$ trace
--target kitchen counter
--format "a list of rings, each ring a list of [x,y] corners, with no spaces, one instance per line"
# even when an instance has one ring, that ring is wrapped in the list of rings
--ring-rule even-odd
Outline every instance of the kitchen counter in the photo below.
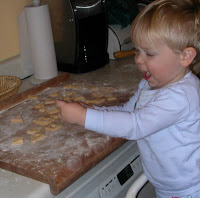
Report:
[[[78,83],[77,82],[93,84],[97,86],[98,85],[102,85],[106,87],[114,87],[121,90],[124,90],[124,94],[130,90],[132,95],[137,89],[138,84],[141,78],[140,72],[138,70],[136,66],[132,63],[133,59],[131,58],[126,58],[120,60],[110,61],[110,63],[104,67],[98,70],[87,73],[81,74],[70,74],[70,81]],[[105,146],[103,154],[98,157],[98,160],[91,162],[87,166],[87,168],[82,167],[81,174],[82,174],[97,163],[98,162],[109,154],[109,153],[114,150],[109,150],[109,147]],[[19,90],[19,93],[23,93],[23,91],[24,91],[35,86],[36,85],[31,84],[31,79],[29,78],[30,79],[23,80],[22,85]],[[109,141],[110,146],[111,145],[113,144],[113,149],[118,147],[121,143],[116,140],[115,140],[111,138]],[[4,182],[0,183],[0,195],[3,188],[4,190],[3,186],[5,186],[5,182],[9,185],[9,180],[6,179]],[[7,175],[7,173],[1,169],[1,175]],[[20,167],[19,171],[23,172],[25,168]],[[63,175],[60,175],[59,179],[61,179]],[[64,138],[66,134],[62,134]],[[12,168],[8,168],[9,171]],[[64,171],[67,171],[66,167]],[[78,175],[76,175],[76,178],[78,178]],[[84,132],[82,135],[86,134]],[[101,137],[97,137],[98,138],[101,139]],[[107,150],[108,149],[108,154],[107,152],[106,154]],[[56,137],[58,138],[58,134]],[[79,174],[77,170],[77,174]],[[56,171],[55,174],[57,174]],[[39,160],[38,163],[39,165]],[[33,173],[28,173],[31,174]]]
[[[110,86],[117,86],[120,88],[127,88],[131,86],[135,91],[137,90],[139,81],[140,81],[142,77],[140,72],[137,68],[137,67],[134,63],[133,57],[127,57],[129,58],[125,58],[117,60],[110,60],[109,64],[104,67],[94,71],[86,73],[80,74],[70,74],[70,79],[73,80],[82,82],[83,81],[94,82],[95,84],[99,83],[104,84]],[[23,80],[22,79],[22,84],[17,92],[20,93],[35,86],[35,85],[44,82],[42,81],[36,81],[30,77]],[[59,72],[60,75],[64,72]]]
[[[141,80],[142,76],[136,65],[134,63],[133,58],[128,57],[130,58],[126,58],[117,60],[111,60],[109,64],[106,66],[98,70],[91,72],[83,74],[72,74],[71,73],[70,78],[74,80],[88,80],[95,83],[97,82],[105,84],[109,86],[116,86],[120,88],[128,88],[132,87],[135,90],[137,90],[139,81]]]

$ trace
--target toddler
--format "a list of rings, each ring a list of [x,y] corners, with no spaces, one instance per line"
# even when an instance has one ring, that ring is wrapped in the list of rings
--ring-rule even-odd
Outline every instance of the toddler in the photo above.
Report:
[[[56,101],[56,105],[60,108],[59,117],[65,121],[83,126],[87,129],[111,136],[125,138],[129,140],[136,140],[141,156],[144,172],[150,182],[154,185],[156,192],[158,198],[200,198],[200,80],[190,71],[190,66],[199,60],[200,56],[200,5],[197,0],[156,0],[147,6],[136,18],[133,22],[131,29],[131,34],[133,43],[137,50],[135,57],[135,62],[139,69],[143,73],[144,77],[139,84],[138,90],[132,98],[125,104],[121,106],[103,107],[86,108],[77,103],[66,103],[62,101]]]

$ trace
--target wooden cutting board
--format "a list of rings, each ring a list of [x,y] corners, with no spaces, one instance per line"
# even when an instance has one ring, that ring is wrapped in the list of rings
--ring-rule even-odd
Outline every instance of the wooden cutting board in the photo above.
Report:
[[[53,101],[56,99],[71,101],[75,100],[79,102],[84,102],[90,105],[95,104],[100,106],[105,105],[117,105],[128,100],[132,94],[131,90],[122,90],[112,87],[103,87],[97,84],[95,85],[90,82],[73,82],[69,80],[69,75],[65,73],[45,83],[16,96],[0,104],[0,168],[2,168],[33,179],[49,184],[50,188],[52,194],[57,195],[68,186],[102,160],[125,142],[124,139],[110,137],[86,130],[84,128],[66,123],[56,118],[56,114],[50,114],[48,110],[54,108],[53,104],[45,104],[49,101]],[[62,126],[55,131],[50,131],[45,129],[46,125],[39,125],[32,122],[42,117],[54,117],[53,124]],[[27,130],[39,128],[39,133],[45,137],[34,143],[32,142],[33,134],[28,134]],[[15,138],[22,138],[24,143],[13,145],[12,143]],[[23,119],[23,123],[14,123],[10,121],[19,116]],[[40,109],[35,108],[38,105],[42,105],[45,107]],[[30,98],[29,95],[38,97],[36,98]]]

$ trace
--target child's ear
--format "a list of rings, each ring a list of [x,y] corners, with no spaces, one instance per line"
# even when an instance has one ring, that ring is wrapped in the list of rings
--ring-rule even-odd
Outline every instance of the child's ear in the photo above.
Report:
[[[183,67],[187,67],[191,64],[195,57],[196,57],[197,53],[196,49],[195,49],[192,47],[188,47],[186,48],[185,48],[181,55],[181,64]]]

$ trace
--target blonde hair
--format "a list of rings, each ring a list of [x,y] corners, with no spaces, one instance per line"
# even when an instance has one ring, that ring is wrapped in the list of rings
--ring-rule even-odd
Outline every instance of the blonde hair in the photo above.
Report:
[[[197,55],[194,62],[198,61],[200,57],[200,3],[196,0],[155,0],[150,4],[142,11],[139,14],[132,23],[131,32],[132,41],[135,46],[141,46],[143,41],[148,46],[155,46],[162,42],[164,42],[171,49],[176,53],[181,53],[186,47],[192,47],[196,49]]]

